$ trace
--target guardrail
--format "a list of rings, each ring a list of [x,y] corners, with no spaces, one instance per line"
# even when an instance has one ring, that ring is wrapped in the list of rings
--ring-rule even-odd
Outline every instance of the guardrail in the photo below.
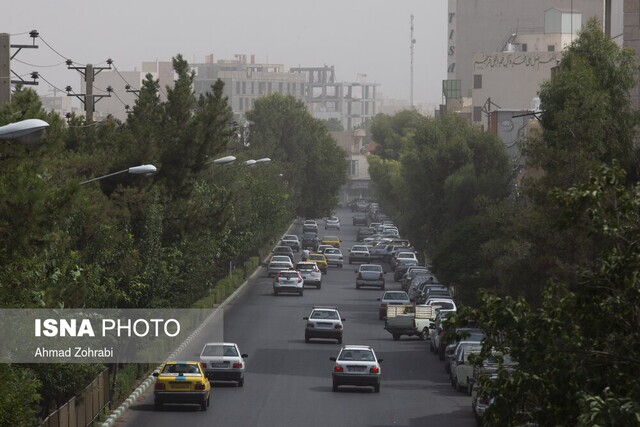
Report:
[[[109,370],[105,369],[84,389],[80,396],[72,398],[57,410],[49,415],[42,423],[40,427],[85,427],[92,423],[105,407],[109,405],[110,401]]]

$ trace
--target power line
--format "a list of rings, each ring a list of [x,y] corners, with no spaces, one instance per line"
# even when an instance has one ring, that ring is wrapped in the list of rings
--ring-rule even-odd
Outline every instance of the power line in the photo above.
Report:
[[[65,62],[61,62],[56,64],[48,65],[40,65],[28,63],[24,61],[19,60],[14,58],[15,61],[20,63],[26,65],[38,68],[47,68],[59,66],[65,64]]]
[[[61,89],[54,85],[45,78],[41,75],[43,74],[39,74],[39,78],[41,78],[43,80],[52,87],[57,90],[61,92],[65,92],[65,90]]]
[[[63,59],[68,60],[68,57],[65,56],[60,53],[55,49],[44,39],[43,39],[42,35],[39,35],[40,40],[48,47],[59,56]],[[74,61],[75,64],[80,65],[79,63],[75,63]]]

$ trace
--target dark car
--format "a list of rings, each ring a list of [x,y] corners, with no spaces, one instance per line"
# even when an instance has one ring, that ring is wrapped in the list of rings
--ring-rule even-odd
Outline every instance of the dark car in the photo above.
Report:
[[[301,240],[301,247],[304,249],[310,249],[314,251],[316,251],[318,247],[320,241],[317,235],[318,234],[310,233],[306,233],[302,235]]]
[[[414,267],[418,265],[418,261],[413,259],[398,259],[394,272],[394,280],[397,282],[401,280],[403,276],[410,267]]]
[[[360,227],[357,232],[356,239],[358,242],[362,242],[365,238],[370,236],[374,234],[373,230],[367,227]]]
[[[294,258],[294,254],[292,248],[289,246],[276,246],[271,252],[275,255],[284,255],[288,256],[291,260],[293,263]]]
[[[366,213],[356,213],[352,218],[353,226],[365,226],[365,228],[368,224],[368,218]]]

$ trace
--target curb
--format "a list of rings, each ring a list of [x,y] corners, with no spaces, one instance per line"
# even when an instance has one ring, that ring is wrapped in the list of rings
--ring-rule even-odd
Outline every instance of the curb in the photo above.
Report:
[[[203,321],[201,325],[174,350],[165,360],[171,360],[191,342],[200,332],[209,321],[211,319],[230,302],[236,298],[241,291],[243,291],[249,280],[254,278],[259,273],[263,271],[263,266],[259,265],[253,273],[230,295],[219,305],[213,311],[209,317]],[[114,424],[124,413],[151,385],[155,383],[156,379],[153,375],[149,375],[131,394],[117,409],[113,410],[104,422],[100,423],[95,424],[102,427],[112,427]],[[298,219],[295,219],[284,234],[290,234],[291,229],[298,224]],[[269,257],[268,255],[261,263],[265,262]],[[156,368],[156,370],[162,366],[161,365]]]

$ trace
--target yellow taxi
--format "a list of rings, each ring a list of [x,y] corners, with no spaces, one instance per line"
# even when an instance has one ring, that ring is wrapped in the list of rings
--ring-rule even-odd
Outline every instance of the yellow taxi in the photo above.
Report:
[[[336,248],[340,247],[341,240],[336,236],[323,236],[323,237],[320,244],[323,245],[330,245]]]
[[[309,262],[315,262],[316,264],[323,274],[327,274],[328,263],[327,262],[326,258],[323,254],[317,253],[311,253],[307,258],[308,263]]]
[[[163,364],[159,371],[154,371],[153,376],[157,378],[154,390],[154,409],[161,410],[164,403],[182,403],[199,404],[202,411],[206,411],[209,405],[210,401],[211,386],[199,362],[189,361],[176,361]]]

